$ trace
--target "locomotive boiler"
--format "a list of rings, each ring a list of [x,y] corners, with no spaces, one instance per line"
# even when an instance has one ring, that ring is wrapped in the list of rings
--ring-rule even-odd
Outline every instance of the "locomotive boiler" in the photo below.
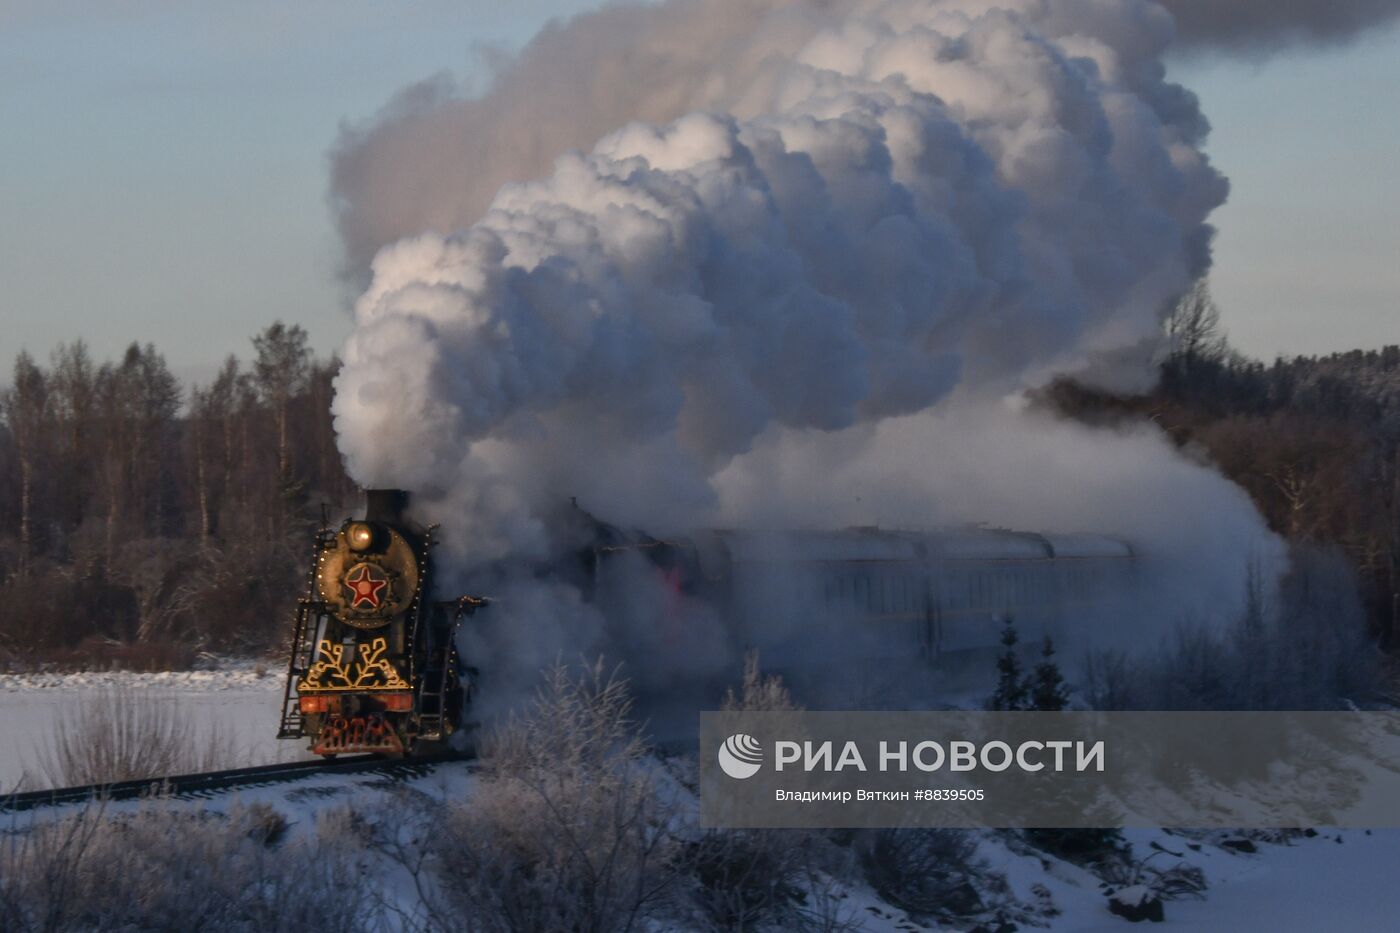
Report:
[[[407,494],[397,490],[370,490],[364,519],[350,519],[337,528],[323,528],[316,536],[307,595],[298,602],[279,738],[309,740],[310,751],[330,758],[343,753],[373,753],[394,756],[423,752],[439,745],[460,727],[475,673],[458,658],[454,635],[462,621],[485,602],[468,596],[451,602],[430,600],[432,529],[418,527],[404,517]]]

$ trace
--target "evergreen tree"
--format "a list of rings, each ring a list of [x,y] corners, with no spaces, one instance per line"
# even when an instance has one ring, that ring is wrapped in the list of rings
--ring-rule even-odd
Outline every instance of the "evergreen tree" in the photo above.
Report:
[[[1052,639],[1047,635],[1042,646],[1041,661],[1036,665],[1029,683],[1030,699],[1030,709],[1038,711],[1061,711],[1065,709],[1069,700],[1068,690],[1057,664],[1054,659],[1055,651]]]
[[[1002,650],[997,662],[999,675],[995,693],[988,699],[987,708],[994,711],[1014,711],[1028,709],[1029,685],[1023,676],[1016,647],[1019,640],[1012,618],[1005,621],[1001,638]]]
[[[1046,829],[1030,828],[1025,833],[1027,841],[1043,851],[1077,864],[1101,864],[1131,858],[1131,849],[1120,830],[1111,828],[1060,828]],[[1048,635],[1042,643],[1041,658],[1022,688],[1029,702],[1020,708],[1038,711],[1063,711],[1069,703],[1068,689],[1054,657],[1055,651],[1052,639]],[[1004,633],[1002,643],[1007,646],[1008,640]],[[1113,815],[1105,814],[1107,823]]]

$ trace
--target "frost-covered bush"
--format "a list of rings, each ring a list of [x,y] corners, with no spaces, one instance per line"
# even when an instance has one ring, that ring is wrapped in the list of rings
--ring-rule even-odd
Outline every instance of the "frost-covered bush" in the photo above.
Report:
[[[425,926],[435,929],[616,931],[635,929],[660,904],[672,879],[667,863],[672,839],[655,769],[630,715],[632,704],[623,681],[607,676],[598,666],[579,678],[556,666],[527,711],[490,735],[482,747],[487,769],[470,801],[429,809],[433,824],[424,828],[422,845],[391,844],[389,851],[417,880],[422,896]]]
[[[167,808],[155,808],[116,816],[95,805],[72,817],[11,827],[0,841],[0,929],[21,933],[76,930],[165,931],[233,931],[237,933],[303,933],[316,930],[366,931],[378,928],[379,915],[373,893],[362,877],[355,853],[340,845],[337,834],[320,829],[308,839],[275,846],[268,828],[286,825],[266,807],[233,810],[227,816]]]

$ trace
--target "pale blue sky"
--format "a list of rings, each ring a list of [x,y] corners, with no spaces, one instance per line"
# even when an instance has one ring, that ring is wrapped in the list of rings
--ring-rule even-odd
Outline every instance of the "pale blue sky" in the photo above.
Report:
[[[596,6],[586,0],[518,0],[511,4],[450,0],[395,4],[364,0],[322,0],[179,3],[168,0],[114,0],[103,3],[0,1],[0,320],[0,372],[22,346],[44,357],[56,342],[83,336],[99,356],[115,355],[128,340],[154,341],[184,375],[203,375],[229,350],[246,355],[248,335],[276,317],[303,324],[323,353],[337,348],[350,326],[336,272],[337,248],[326,202],[327,150],[343,120],[363,120],[401,86],[445,69],[463,77],[478,73],[481,46],[518,46],[552,15]],[[1400,73],[1400,28],[1341,47],[1292,51],[1263,60],[1192,59],[1172,62],[1173,77],[1199,92],[1216,129],[1209,151],[1235,185],[1230,203],[1215,217],[1221,230],[1215,288],[1233,338],[1249,353],[1316,352],[1400,342]]]

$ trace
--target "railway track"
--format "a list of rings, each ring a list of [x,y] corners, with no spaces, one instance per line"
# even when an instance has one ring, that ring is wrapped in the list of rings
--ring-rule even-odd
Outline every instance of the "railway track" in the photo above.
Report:
[[[0,812],[14,812],[98,800],[122,800],[161,796],[184,798],[213,796],[237,788],[273,785],[328,775],[367,773],[381,774],[391,779],[405,779],[423,775],[444,762],[468,760],[458,753],[439,753],[409,758],[389,759],[373,755],[356,756],[330,761],[302,761],[196,774],[171,776],[11,794],[0,798]]]

